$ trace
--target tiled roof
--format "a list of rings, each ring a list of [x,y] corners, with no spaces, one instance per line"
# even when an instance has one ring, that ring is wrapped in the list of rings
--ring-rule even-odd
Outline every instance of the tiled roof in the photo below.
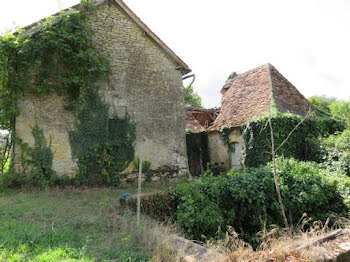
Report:
[[[202,132],[207,131],[207,128],[212,124],[215,119],[215,118],[219,112],[219,109],[213,108],[215,109],[204,109],[198,108],[188,107],[186,108],[185,109],[185,116],[186,130],[189,130],[195,133],[199,133]]]
[[[254,118],[263,116],[268,113],[271,101],[270,97],[272,92],[274,102],[276,103],[277,109],[281,112],[288,112],[300,115],[306,115],[309,109],[310,105],[307,99],[284,77],[270,64],[267,64],[241,74],[227,82],[221,91],[223,95],[221,102],[222,105],[220,113],[208,130],[219,130],[224,128],[237,127],[243,125]]]

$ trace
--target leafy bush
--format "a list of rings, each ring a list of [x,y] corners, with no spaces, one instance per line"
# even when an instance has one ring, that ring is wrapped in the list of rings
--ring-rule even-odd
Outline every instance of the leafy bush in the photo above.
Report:
[[[211,176],[207,176],[196,180],[192,183],[184,182],[177,184],[172,192],[178,199],[179,203],[174,217],[177,223],[183,227],[190,236],[200,240],[203,236],[214,236],[220,227],[224,225],[224,215],[221,211],[220,202],[221,204],[222,191],[225,180],[224,178]]]
[[[158,193],[144,194],[141,197],[141,211],[146,214],[147,214],[156,219],[161,220],[169,220],[176,209],[177,203],[176,198],[172,195],[168,193],[164,192],[156,192]],[[126,199],[120,199],[120,203],[122,207],[126,207],[132,209],[130,210],[136,211],[137,207],[137,196],[133,196]]]
[[[303,161],[320,161],[319,137],[325,137],[345,129],[345,122],[337,118],[326,116],[319,116],[317,117],[311,117],[305,120],[292,134],[284,145],[280,149],[278,153],[281,156],[294,158]],[[242,128],[242,134],[246,144],[245,165],[248,167],[256,167],[267,164],[271,160],[271,155],[268,149],[271,147],[270,138],[270,130],[266,117],[259,119],[251,122]],[[274,131],[275,143],[277,148],[281,144],[288,135],[297,125],[302,119],[299,115],[277,113],[272,119],[272,124]]]
[[[190,183],[180,183],[175,186],[173,191],[179,202],[175,216],[176,222],[183,227],[190,236],[198,239],[203,235],[210,237],[215,236],[219,227],[224,229],[228,225],[233,225],[237,232],[241,232],[246,239],[251,241],[260,229],[263,221],[268,225],[275,224],[283,225],[273,179],[271,166],[260,166],[262,167],[245,169],[240,172],[230,171],[228,175],[217,177],[211,175],[197,179]],[[340,173],[327,171],[318,164],[311,162],[299,162],[293,159],[282,160],[278,159],[278,167],[280,188],[285,207],[289,218],[295,224],[306,212],[312,219],[324,221],[331,213],[341,214],[347,212],[350,198],[349,188],[350,184],[350,178]]]
[[[323,164],[328,170],[335,171],[344,171],[348,175],[350,175],[350,129],[346,129],[343,133],[331,136],[324,140],[321,144],[322,152]]]

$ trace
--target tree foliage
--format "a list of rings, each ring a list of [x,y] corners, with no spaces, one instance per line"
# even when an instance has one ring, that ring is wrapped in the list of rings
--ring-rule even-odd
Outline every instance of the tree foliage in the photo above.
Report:
[[[345,120],[346,121],[348,126],[350,126],[350,101],[344,100],[337,100],[337,99],[333,97],[317,96],[313,96],[309,98],[310,103],[317,109],[318,109],[335,117],[337,117]]]
[[[198,108],[202,108],[202,100],[198,93],[194,91],[193,86],[190,85],[186,87],[183,87],[183,91],[185,106],[189,106]]]
[[[326,113],[330,114],[330,110],[329,105],[335,102],[336,102],[336,98],[332,97],[320,96],[313,96],[308,99],[310,103],[311,103],[313,107],[322,111]]]

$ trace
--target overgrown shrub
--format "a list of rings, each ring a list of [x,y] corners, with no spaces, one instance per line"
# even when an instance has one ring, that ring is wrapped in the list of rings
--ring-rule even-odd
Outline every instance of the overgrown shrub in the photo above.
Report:
[[[175,216],[176,222],[183,227],[190,236],[199,239],[203,234],[207,237],[214,237],[219,227],[225,230],[226,225],[231,225],[247,239],[251,241],[260,229],[263,221],[268,225],[275,224],[283,225],[273,179],[271,167],[267,166],[245,169],[240,172],[235,171],[223,176],[216,177],[210,176],[199,178],[190,183],[180,183],[175,186],[173,192],[179,202]],[[293,159],[278,159],[278,167],[280,188],[286,211],[291,223],[296,223],[305,212],[314,220],[325,220],[331,213],[344,214],[348,211],[350,195],[349,191],[350,179],[345,175],[340,173],[327,171],[318,164],[310,162],[299,162]]]
[[[28,182],[32,185],[41,187],[42,188],[49,185],[54,185],[57,178],[56,174],[52,168],[53,158],[53,153],[51,150],[51,141],[48,143],[45,137],[42,128],[41,130],[37,123],[32,129],[32,133],[34,140],[34,144],[32,147],[25,143],[20,140],[17,141],[17,144],[21,146],[21,150],[20,159],[22,171],[25,175],[20,177],[22,177],[21,182]]]
[[[150,216],[156,219],[165,221],[170,219],[174,213],[176,209],[177,205],[177,201],[175,197],[171,194],[166,192],[158,192],[154,193],[148,194],[143,194],[141,198],[141,209],[142,213],[148,214]],[[121,206],[129,208],[135,212],[137,208],[137,196],[133,196],[125,199],[120,199]]]
[[[321,161],[320,156],[319,137],[326,137],[339,131],[343,131],[346,126],[345,122],[336,118],[328,116],[312,116],[305,120],[291,135],[286,142],[277,153],[281,156],[294,158],[303,161]],[[267,164],[271,160],[270,150],[271,146],[270,137],[270,130],[267,119],[266,117],[252,121],[240,129],[246,144],[246,149],[244,162],[246,167],[256,167]],[[277,148],[295,127],[302,121],[302,117],[292,114],[288,114],[276,113],[272,118],[272,124],[274,131],[275,144]]]
[[[176,212],[174,216],[175,221],[184,228],[189,235],[197,239],[201,239],[202,235],[207,236],[214,236],[220,227],[225,225],[224,216],[225,210],[221,208],[220,204],[222,201],[223,191],[226,179],[222,177],[216,177],[209,175],[196,180],[191,183],[186,182],[178,183],[174,188],[172,193],[178,198],[178,204]]]
[[[328,170],[335,171],[344,171],[348,175],[350,175],[350,129],[346,129],[345,131],[340,134],[332,135],[326,139],[321,143],[323,164]]]

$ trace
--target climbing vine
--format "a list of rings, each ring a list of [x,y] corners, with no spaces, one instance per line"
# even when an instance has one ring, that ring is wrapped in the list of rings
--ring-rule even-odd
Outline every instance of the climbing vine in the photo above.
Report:
[[[127,167],[134,157],[135,126],[126,112],[125,118],[111,117],[108,113],[108,106],[99,96],[98,91],[101,81],[108,81],[110,70],[108,59],[93,45],[94,33],[87,22],[90,14],[94,9],[93,0],[81,0],[81,9],[64,11],[39,23],[27,31],[19,30],[14,34],[6,34],[0,37],[0,128],[8,130],[15,139],[15,119],[20,113],[16,103],[25,94],[29,93],[39,95],[54,93],[70,98],[66,109],[72,111],[76,117],[76,125],[74,130],[69,131],[69,138],[72,150],[72,154],[78,165],[78,170],[75,180],[76,184],[118,184],[120,179],[119,174]],[[46,141],[42,130],[35,126],[32,133],[36,144],[31,148],[24,143],[19,143],[22,148],[22,164],[31,166],[32,178],[42,184],[53,176],[52,166],[53,154]]]
[[[77,182],[92,185],[103,184],[118,185],[120,181],[120,174],[130,163],[134,158],[134,149],[133,144],[135,140],[135,127],[127,113],[124,119],[115,116],[109,119],[108,109],[108,105],[104,103],[98,93],[90,91],[86,95],[86,102],[84,106],[77,116],[77,121],[75,130],[69,132],[69,137],[72,150],[73,156],[77,160],[79,171],[77,175]]]
[[[319,142],[317,139],[320,137],[325,137],[338,131],[343,131],[345,127],[345,123],[337,118],[321,116],[315,116],[305,120],[293,133],[285,144],[280,149],[279,154],[287,157],[291,157],[305,161],[319,161],[320,153]],[[241,132],[246,144],[245,158],[244,160],[246,167],[256,167],[265,164],[271,160],[270,147],[271,149],[270,134],[270,130],[267,124],[267,118],[264,117],[259,119],[252,121],[241,128]],[[303,119],[298,115],[278,113],[272,117],[272,123],[274,130],[274,135],[276,146],[280,145],[296,125]]]
[[[52,185],[56,179],[56,173],[52,170],[53,154],[51,147],[51,141],[48,143],[45,137],[42,128],[41,130],[37,123],[32,129],[32,133],[34,140],[34,144],[31,148],[28,144],[21,141],[16,141],[21,147],[22,152],[20,156],[22,170],[26,175],[21,182],[30,182],[30,184],[41,187],[42,188],[50,184]]]
[[[93,9],[92,1],[82,1],[82,11],[73,10],[63,11],[58,15],[47,19],[28,31],[19,30],[14,34],[6,34],[0,37],[0,125],[1,129],[14,130],[14,118],[20,114],[17,105],[17,101],[24,93],[45,94],[54,91],[61,95],[67,95],[70,99],[69,108],[76,110],[85,103],[85,95],[88,89],[98,86],[99,80],[106,78],[109,72],[108,61],[94,46],[92,40],[93,32],[87,24],[88,17]]]

